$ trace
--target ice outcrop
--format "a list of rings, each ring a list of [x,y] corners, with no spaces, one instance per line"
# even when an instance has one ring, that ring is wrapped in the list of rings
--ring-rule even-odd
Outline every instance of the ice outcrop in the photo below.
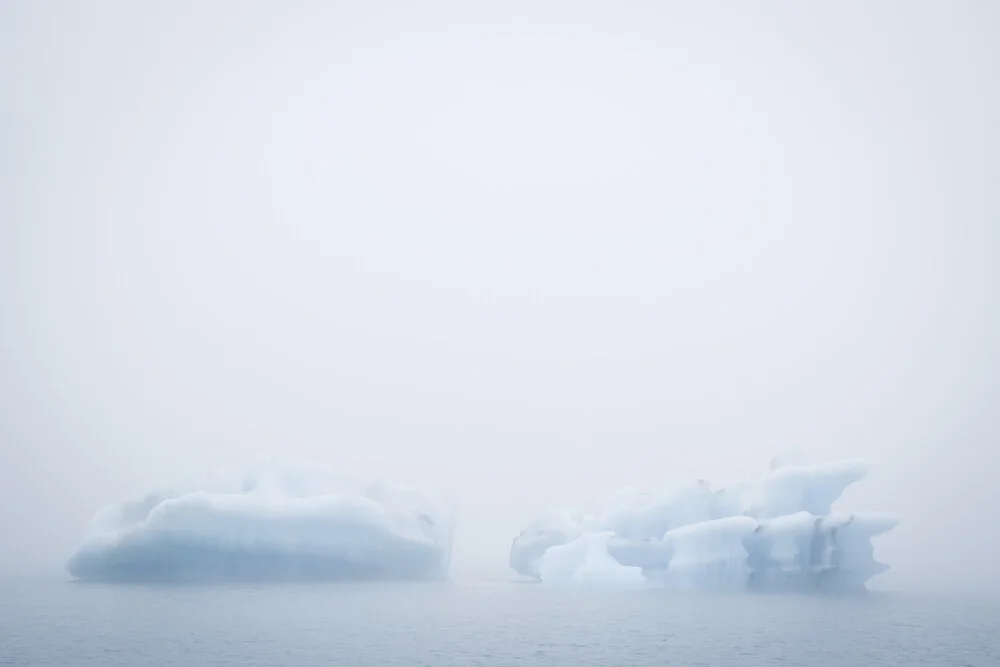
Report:
[[[509,565],[519,573],[549,582],[633,579],[638,572],[647,581],[673,588],[748,589],[766,591],[820,590],[829,591],[861,591],[869,579],[888,568],[875,560],[872,538],[893,528],[897,520],[885,514],[834,512],[831,507],[849,485],[864,478],[867,469],[861,460],[810,466],[776,459],[769,475],[759,481],[727,489],[713,490],[704,480],[680,489],[661,488],[645,494],[626,489],[610,496],[593,511],[545,515],[531,524],[513,541]]]
[[[86,539],[66,564],[70,574],[79,579],[117,581],[404,579],[445,578],[449,567],[454,520],[450,506],[417,493],[393,489],[379,484],[361,484],[310,466],[265,460],[238,472],[150,493],[140,500],[112,505],[97,512],[90,525]]]
[[[610,531],[600,533],[588,533],[569,543],[553,546],[546,551],[546,556],[539,566],[539,577],[546,581],[557,582],[613,583],[616,584],[645,582],[640,568],[624,565],[617,561],[609,554],[608,543],[613,535]]]

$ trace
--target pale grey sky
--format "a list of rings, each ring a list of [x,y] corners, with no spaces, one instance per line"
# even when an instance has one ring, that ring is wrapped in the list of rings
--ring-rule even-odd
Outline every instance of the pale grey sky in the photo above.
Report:
[[[865,457],[874,467],[871,478],[846,496],[844,506],[892,511],[905,522],[879,544],[889,584],[1000,582],[993,562],[1000,540],[991,500],[999,456],[1000,224],[1000,5],[993,2],[491,2],[69,2],[4,0],[0,5],[0,524],[2,572],[57,572],[95,508],[206,468],[234,465],[258,454],[288,455],[454,495],[462,507],[455,571],[503,573],[511,538],[539,509],[592,499],[620,486],[704,477],[722,483],[765,473],[771,454],[796,444],[811,458]]]

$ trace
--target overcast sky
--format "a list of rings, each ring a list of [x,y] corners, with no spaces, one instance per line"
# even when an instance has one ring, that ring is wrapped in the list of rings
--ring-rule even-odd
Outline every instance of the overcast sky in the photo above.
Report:
[[[894,511],[905,523],[878,544],[888,584],[999,582],[994,487],[1000,461],[1000,5],[994,2],[284,2],[4,1],[0,3],[0,532],[0,572],[58,573],[96,507],[194,473],[269,454],[302,458],[455,496],[462,509],[454,565],[457,573],[504,573],[510,541],[536,511],[595,498],[618,487],[701,477],[722,483],[765,474],[772,454],[796,445],[812,460],[863,456],[873,473],[841,506]]]

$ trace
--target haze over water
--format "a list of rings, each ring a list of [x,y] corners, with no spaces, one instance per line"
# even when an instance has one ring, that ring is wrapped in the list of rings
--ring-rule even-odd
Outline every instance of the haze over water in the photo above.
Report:
[[[358,656],[403,664],[823,664],[996,664],[999,529],[990,492],[999,476],[1000,280],[1000,5],[986,1],[774,2],[765,6],[708,2],[261,2],[6,1],[0,4],[0,545],[0,664],[357,664]],[[406,484],[453,499],[459,509],[449,585],[405,587],[114,587],[70,584],[64,567],[97,509],[207,471],[243,465],[261,454],[311,461],[360,478]],[[903,519],[875,544],[877,558],[893,567],[871,583],[889,594],[847,599],[675,596],[659,591],[560,591],[511,583],[510,542],[541,510],[582,506],[622,488],[709,479],[715,488],[766,474],[771,455],[798,446],[809,461],[868,460],[868,482],[849,489],[836,509],[879,508]]]

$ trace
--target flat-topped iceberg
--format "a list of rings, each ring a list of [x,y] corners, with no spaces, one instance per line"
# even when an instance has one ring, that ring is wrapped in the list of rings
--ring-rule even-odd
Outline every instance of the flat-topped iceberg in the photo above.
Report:
[[[220,581],[432,579],[447,577],[455,518],[450,506],[414,492],[394,489],[380,484],[363,484],[337,476],[328,470],[272,461],[258,463],[245,470],[149,493],[140,500],[112,505],[101,509],[92,520],[85,540],[66,565],[70,574],[79,579],[111,581]]]
[[[847,486],[862,479],[867,471],[862,461],[815,465],[775,463],[769,475],[759,481],[715,491],[703,480],[683,488],[660,488],[651,492],[619,491],[591,511],[550,513],[534,521],[514,540],[509,563],[516,572],[548,582],[634,581],[639,578],[672,588],[714,589],[861,591],[869,579],[888,568],[875,560],[872,538],[893,528],[897,520],[885,514],[833,512],[832,506]]]

